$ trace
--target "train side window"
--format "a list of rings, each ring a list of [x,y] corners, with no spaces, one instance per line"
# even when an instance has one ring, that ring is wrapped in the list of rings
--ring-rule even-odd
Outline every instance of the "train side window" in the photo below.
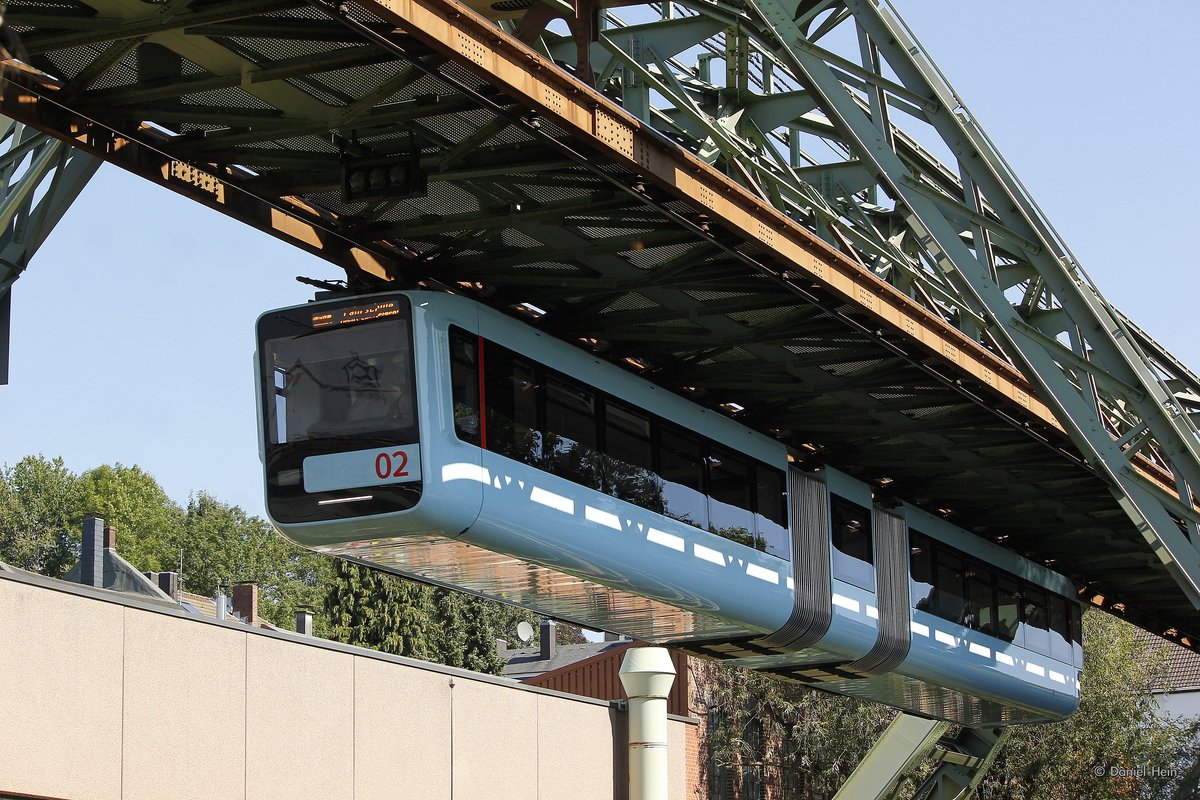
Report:
[[[659,474],[663,482],[663,515],[704,529],[708,528],[707,499],[704,493],[704,463],[702,442],[696,437],[681,430],[663,425],[660,431]]]
[[[547,377],[545,384],[545,425],[543,440],[543,461],[545,470],[592,489],[600,489],[600,456],[597,446],[596,398],[593,392],[572,381],[557,376]]]
[[[1082,645],[1081,618],[1080,607],[1074,602],[1068,602],[1068,617],[1070,640],[1075,645]]]
[[[653,469],[653,451],[650,420],[646,414],[609,401],[605,406],[603,477],[604,491],[608,494],[657,513],[663,512],[663,495],[661,482]]]
[[[910,601],[915,609],[932,613],[934,587],[933,574],[933,550],[931,540],[920,532],[910,529],[909,537],[910,553]]]
[[[479,412],[478,337],[456,328],[451,328],[449,341],[450,347],[453,415],[455,432],[460,440],[477,445],[481,442],[481,430]]]
[[[487,342],[484,357],[487,449],[530,465],[538,466],[541,459],[541,435],[538,429],[537,414],[537,385],[533,365],[505,348]]]
[[[875,590],[875,573],[873,565],[873,543],[871,510],[831,493],[831,511],[833,558],[833,576],[871,591]]]
[[[1065,598],[1051,593],[1049,600],[1050,655],[1055,659],[1069,663],[1072,659],[1072,650],[1069,626],[1069,603]]]
[[[750,466],[746,460],[728,451],[712,448],[706,461],[708,466],[709,528],[711,532],[749,547],[763,549],[754,534],[754,522],[751,503]]]
[[[969,562],[967,572],[967,604],[964,611],[963,625],[989,635],[995,635],[995,612],[991,569],[984,565],[976,562]]]
[[[942,618],[954,623],[963,624],[966,617],[967,607],[965,592],[965,567],[963,558],[948,548],[938,548],[935,560],[934,583],[935,587],[933,613]]]
[[[755,520],[756,526],[756,533],[766,552],[787,560],[791,559],[791,546],[786,514],[786,496],[784,488],[784,473],[759,464],[755,467],[757,500]]]
[[[995,636],[1003,641],[1021,643],[1017,638],[1019,633],[1020,591],[1017,582],[1007,575],[998,575],[996,583],[997,607],[997,619]]]
[[[1049,654],[1049,626],[1046,594],[1044,590],[1038,587],[1027,584],[1021,584],[1021,618],[1024,635],[1024,647],[1042,653]]]

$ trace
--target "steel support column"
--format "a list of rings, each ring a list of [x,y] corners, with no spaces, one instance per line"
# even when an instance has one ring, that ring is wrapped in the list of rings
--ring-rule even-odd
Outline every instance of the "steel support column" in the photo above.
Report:
[[[0,158],[0,235],[0,386],[8,382],[9,350],[11,335],[11,286],[24,271],[35,253],[97,170],[102,161],[59,140],[5,117],[0,117],[0,141],[7,142],[8,149]]]

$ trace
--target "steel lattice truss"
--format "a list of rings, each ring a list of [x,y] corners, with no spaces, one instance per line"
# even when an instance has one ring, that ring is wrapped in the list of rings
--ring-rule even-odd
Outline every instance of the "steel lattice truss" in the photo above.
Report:
[[[5,18],[22,47],[0,111],[342,265],[355,287],[431,285],[468,293],[785,441],[801,452],[853,472],[1073,576],[1087,599],[1191,646],[1200,630],[1200,558],[1194,490],[1200,483],[1200,381],[1104,300],[894,10],[871,0],[627,3],[500,0],[476,14],[450,0],[352,0],[339,5],[291,0],[17,0]],[[360,159],[410,159],[415,154],[428,177],[427,197],[348,201],[343,194],[344,167]]]

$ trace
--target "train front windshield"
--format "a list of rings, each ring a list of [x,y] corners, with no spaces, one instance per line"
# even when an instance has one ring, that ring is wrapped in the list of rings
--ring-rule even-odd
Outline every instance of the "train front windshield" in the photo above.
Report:
[[[266,455],[267,501],[270,514],[280,522],[318,521],[391,512],[410,508],[420,496],[420,463],[412,337],[411,305],[405,296],[351,301],[338,305],[322,304],[270,313],[260,319],[258,330]]]

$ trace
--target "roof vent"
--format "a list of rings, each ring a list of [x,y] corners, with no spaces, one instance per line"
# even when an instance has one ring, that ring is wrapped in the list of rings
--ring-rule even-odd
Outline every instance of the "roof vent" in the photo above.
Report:
[[[546,661],[553,659],[556,651],[556,621],[547,619],[542,621],[540,628],[540,656],[541,660]]]

